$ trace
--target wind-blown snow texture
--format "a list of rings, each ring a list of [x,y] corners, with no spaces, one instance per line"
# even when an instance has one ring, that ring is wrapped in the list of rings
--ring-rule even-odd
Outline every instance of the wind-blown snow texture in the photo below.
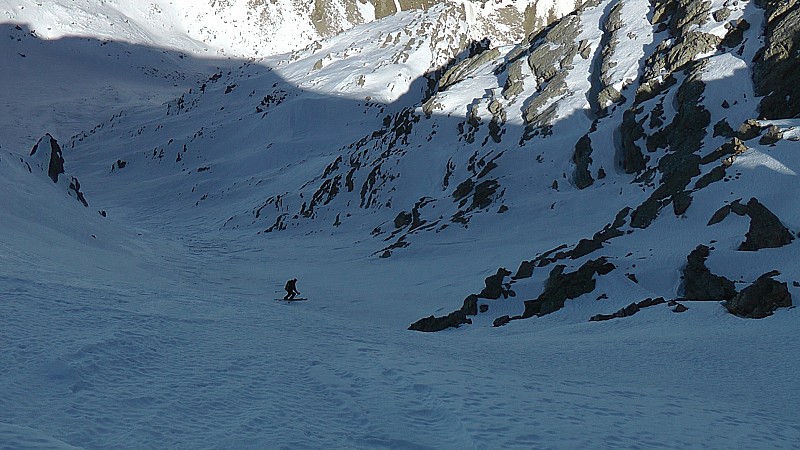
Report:
[[[207,447],[250,448],[794,448],[800,440],[796,308],[780,308],[761,320],[735,317],[718,301],[702,301],[682,278],[700,271],[698,286],[713,291],[708,273],[727,278],[739,293],[767,272],[796,300],[800,293],[797,255],[800,111],[778,117],[755,96],[752,64],[800,9],[794,0],[778,13],[771,2],[596,0],[539,33],[500,47],[482,41],[463,3],[447,3],[363,24],[292,53],[247,60],[200,58],[203,37],[176,29],[181,3],[169,8],[174,17],[152,22],[136,3],[105,2],[110,31],[96,32],[73,14],[72,33],[46,34],[12,5],[3,4],[3,66],[0,99],[0,230],[0,446],[11,448]],[[438,333],[416,333],[405,328],[422,317],[456,312],[470,293],[480,293],[463,326]],[[643,308],[633,316],[590,322],[651,297],[678,301]],[[307,302],[281,303],[283,282],[295,276]],[[39,9],[39,25],[64,23],[69,13],[56,7]],[[690,259],[697,248],[708,248],[708,257]],[[787,111],[798,102],[787,93]]]

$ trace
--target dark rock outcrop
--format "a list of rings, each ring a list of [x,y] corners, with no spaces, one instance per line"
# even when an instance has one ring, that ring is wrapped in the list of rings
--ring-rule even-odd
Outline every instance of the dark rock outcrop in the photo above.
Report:
[[[592,104],[593,109],[601,116],[605,115],[609,106],[616,103],[622,102],[626,99],[619,90],[614,86],[615,82],[609,74],[613,68],[617,66],[618,62],[615,56],[619,42],[627,38],[622,31],[625,24],[623,13],[625,2],[617,2],[608,14],[605,22],[602,26],[604,32],[600,44],[601,45],[599,74],[595,66],[593,88],[589,96],[589,100]]]
[[[537,96],[532,97],[525,108],[524,117],[526,124],[521,143],[540,135],[547,136],[552,133],[552,125],[557,117],[556,109],[553,102],[570,91],[566,83],[569,68],[573,68],[573,60],[579,54],[581,47],[577,39],[581,29],[581,23],[578,15],[568,15],[551,27],[528,39],[530,46],[527,50],[527,62],[537,84],[543,87]],[[525,55],[521,53],[520,58]]]
[[[716,211],[708,221],[707,226],[714,225],[723,221],[731,212],[731,205],[726,205]]]
[[[62,154],[62,150],[56,139],[55,139],[49,134],[44,135],[31,150],[30,156],[34,156],[39,151],[48,151],[39,147],[41,146],[49,146],[50,150],[50,155],[48,169],[48,175],[54,183],[57,183],[59,175],[64,174],[64,160]]]
[[[794,237],[775,215],[755,198],[751,198],[745,207],[744,213],[751,218],[749,231],[745,234],[746,240],[737,248],[741,251],[756,251],[765,248],[774,248],[781,247],[790,243],[794,240]],[[736,208],[732,208],[734,212],[741,215]]]
[[[532,261],[523,261],[518,269],[516,274],[513,277],[513,279],[521,279],[530,278],[532,275],[535,267]]]
[[[127,161],[118,159],[112,166],[111,171],[113,172],[116,170],[125,168],[127,165]],[[178,155],[178,161],[180,161],[180,152]]]
[[[593,291],[596,285],[595,275],[606,275],[616,268],[603,257],[595,260],[587,261],[575,272],[564,273],[565,265],[557,265],[551,272],[545,283],[544,291],[536,299],[525,301],[525,308],[522,318],[527,318],[535,316],[542,316],[562,309],[567,299],[572,299]]]
[[[401,211],[394,220],[394,224],[396,228],[401,228],[411,224],[413,218],[412,214],[405,211]]]
[[[741,139],[734,137],[727,142],[719,147],[709,154],[701,158],[700,163],[703,165],[718,161],[724,157],[723,166],[728,166],[736,159],[734,158],[748,150],[747,146]]]
[[[757,137],[762,133],[763,129],[759,122],[753,119],[749,119],[741,124],[737,132],[737,137],[743,141],[747,141],[753,139]]]
[[[648,147],[660,148],[664,144],[670,151],[659,160],[657,169],[662,175],[660,184],[648,199],[638,206],[631,215],[630,225],[635,228],[648,228],[661,210],[671,203],[675,214],[680,216],[688,209],[692,198],[687,188],[692,179],[701,174],[700,167],[701,157],[694,153],[700,149],[710,123],[710,113],[702,104],[701,99],[705,91],[705,84],[701,79],[702,62],[691,63],[689,68],[690,74],[679,87],[676,97],[679,107],[674,120],[668,125],[648,138]]]
[[[438,92],[444,91],[451,86],[456,84],[466,78],[478,68],[488,62],[493,61],[500,56],[500,52],[497,48],[489,50],[478,52],[474,55],[448,68],[439,79],[438,86]]]
[[[769,316],[779,307],[788,307],[792,305],[792,300],[791,295],[788,289],[787,283],[774,280],[773,277],[780,274],[775,271],[764,274],[760,277],[751,285],[743,290],[732,299],[725,303],[725,307],[733,314],[741,317],[750,318],[763,318]]]
[[[511,272],[503,268],[499,268],[495,275],[490,276],[485,279],[485,287],[478,296],[479,298],[494,299],[498,299],[502,296],[507,297],[509,293],[509,289],[508,285],[503,283],[504,278],[511,275]]]
[[[800,83],[796,83],[800,76],[800,35],[797,31],[800,27],[800,0],[756,0],[756,4],[764,8],[766,21],[765,32],[765,45],[754,58],[753,77],[756,95],[763,98],[760,105],[760,116],[770,119],[782,119],[796,117],[800,112]]]
[[[724,118],[714,125],[713,132],[714,137],[718,136],[722,136],[728,138],[733,138],[736,134],[735,130],[731,126]]]
[[[684,297],[691,300],[703,300],[714,301],[727,300],[733,298],[737,293],[733,282],[724,277],[712,274],[710,270],[705,266],[705,262],[710,254],[710,248],[704,245],[698,245],[687,257],[688,262],[683,272],[684,286]]]
[[[569,246],[563,245],[546,252],[529,261],[523,261],[513,279],[516,280],[527,278],[531,276],[535,267],[543,267],[561,260],[570,259],[574,260],[581,258],[602,248],[604,243],[610,240],[624,235],[625,233],[620,230],[625,224],[627,218],[630,212],[630,208],[625,207],[617,213],[613,222],[608,224],[601,230],[595,233],[591,239],[581,239],[572,250],[564,250]]]
[[[441,317],[430,316],[419,320],[410,325],[408,329],[413,331],[428,332],[435,332],[444,330],[448,328],[456,328],[463,324],[471,324],[472,322],[463,311],[457,310],[445,316]]]
[[[612,314],[599,314],[591,317],[589,321],[603,321],[632,316],[644,308],[666,303],[666,300],[662,297],[654,299],[652,298],[648,298],[637,303],[633,303],[623,308]]]
[[[594,238],[596,239],[581,239],[572,251],[571,259],[576,259],[589,254],[603,247],[602,242],[604,241]]]
[[[780,222],[774,214],[762,206],[763,207],[751,216],[750,230],[746,234],[746,240],[737,248],[742,251],[754,251],[765,248],[777,248],[788,244],[794,240],[793,236]]]
[[[644,120],[638,122],[635,115],[641,111],[639,110],[632,108],[624,112],[620,131],[622,139],[622,167],[626,174],[631,174],[636,173],[645,169],[647,161],[636,141],[645,136],[644,130],[642,124]]]
[[[773,125],[768,127],[767,132],[763,135],[759,141],[759,144],[764,145],[772,145],[778,142],[783,139],[783,132],[778,126]]]
[[[734,22],[730,22],[725,25],[727,32],[720,44],[721,47],[728,48],[734,48],[739,46],[744,41],[744,33],[749,30],[751,26],[749,22],[742,18]]]
[[[721,40],[718,36],[697,31],[697,26],[705,24],[711,14],[711,2],[706,1],[668,0],[652,0],[654,9],[653,23],[658,25],[656,32],[669,30],[671,35],[675,38],[673,42],[664,41],[647,61],[645,76],[649,79],[656,78],[664,68],[669,72],[674,72],[692,61],[696,55],[714,50]]]
[[[62,150],[56,139],[48,133],[40,139],[30,152],[31,157],[42,171],[46,171],[47,175],[53,183],[64,187],[68,195],[73,196],[86,207],[88,207],[88,203],[83,192],[81,190],[81,185],[77,178],[71,176],[65,172],[64,161]]]
[[[493,325],[494,327],[498,327],[503,326],[512,321],[511,317],[507,315],[503,315],[503,316],[497,318],[493,321]]]
[[[75,194],[76,198],[86,207],[89,206],[87,201],[84,195],[80,190],[81,186],[77,178],[72,177],[70,182],[69,187],[70,192]]]
[[[465,299],[461,309],[466,315],[478,315],[478,296],[474,295],[470,295]]]
[[[595,182],[589,170],[592,160],[591,155],[593,150],[591,140],[588,135],[583,135],[575,145],[575,151],[572,158],[573,162],[576,166],[574,174],[574,180],[575,184],[578,189],[584,189],[590,186]]]
[[[617,24],[621,1],[607,4],[599,27],[606,35],[600,45],[588,45],[575,36],[582,24],[570,18],[538,35],[533,35],[510,53],[494,70],[504,97],[491,90],[472,104],[486,122],[484,104],[493,115],[515,103],[522,92],[529,96],[522,106],[526,128],[520,144],[535,136],[546,136],[553,111],[548,108],[565,92],[561,74],[588,63],[580,59],[595,58],[589,67],[590,101],[609,107],[596,121],[617,122],[613,141],[594,124],[592,130],[572,130],[569,153],[564,155],[563,142],[551,139],[573,170],[550,171],[538,178],[563,194],[570,190],[569,182],[579,189],[600,184],[596,171],[601,160],[612,176],[601,184],[619,183],[620,171],[636,175],[624,178],[641,190],[628,211],[627,227],[612,227],[607,231],[618,234],[637,233],[653,224],[657,217],[672,210],[687,228],[695,225],[698,217],[705,221],[715,209],[704,211],[711,195],[728,203],[739,190],[740,177],[747,182],[750,174],[733,161],[751,146],[773,144],[782,138],[777,127],[767,132],[769,121],[751,119],[738,128],[747,105],[753,106],[751,91],[725,91],[727,85],[704,79],[711,60],[699,55],[752,54],[754,38],[762,21],[752,21],[752,10],[746,16],[750,23],[741,19],[741,8],[728,1],[723,5],[703,0],[651,0],[647,18],[654,26],[658,41],[647,48],[636,77],[611,80],[626,100],[616,106],[610,99],[593,97],[610,85],[591,71],[615,68],[614,52],[603,53],[618,30],[627,29],[626,23]],[[524,298],[524,312],[514,311],[494,321],[497,327],[514,320],[549,314],[562,308],[566,301],[594,291],[597,277],[615,268],[602,257],[608,236],[586,234],[550,244],[566,243],[560,249],[528,256],[530,260],[522,261],[510,281],[519,293],[535,284],[533,295]],[[749,251],[786,245],[796,236],[765,207],[753,199],[745,204],[726,205],[710,218],[709,225],[732,219],[730,213],[750,216],[750,229],[738,250]],[[712,249],[701,244],[688,255],[680,294],[688,301],[731,301],[743,286],[713,272],[705,265]],[[459,208],[483,209],[498,188],[473,172],[469,179],[452,191],[459,180],[448,188]],[[761,6],[768,5],[769,31],[776,31],[776,23],[800,11],[800,0],[781,1],[755,0]],[[512,286],[504,269],[486,279],[478,298],[501,299]],[[638,302],[597,319],[629,316],[642,308]],[[645,289],[649,281],[636,269],[620,272],[635,282],[638,274]],[[719,23],[714,35],[700,32],[711,18]],[[632,248],[626,257],[648,258],[639,248]],[[796,58],[799,54],[793,40],[785,57]],[[542,149],[542,155],[531,154],[540,163],[549,155]],[[765,40],[765,46],[779,52],[777,43]],[[550,275],[541,287],[545,273],[533,273],[546,267]],[[724,24],[728,32],[723,39],[717,31]],[[634,299],[628,299],[605,312],[610,312]],[[675,303],[676,312],[684,311],[686,306]],[[620,199],[631,190],[619,188]],[[625,74],[617,69],[611,74],[619,78]],[[716,236],[724,243],[730,234]],[[726,110],[723,118],[713,108]],[[728,227],[705,232],[726,232]],[[628,244],[627,237],[613,243]],[[795,97],[784,97],[791,106]],[[650,249],[651,258],[661,251]],[[614,151],[612,164],[607,152]],[[785,144],[773,149],[782,152]],[[723,180],[731,189],[723,189]],[[475,195],[484,190],[489,195]]]
[[[477,304],[478,298],[475,294],[469,296],[465,299],[461,309],[455,311],[445,316],[437,317],[432,315],[421,319],[410,325],[408,329],[413,331],[430,332],[435,332],[444,330],[448,328],[456,328],[463,324],[471,324],[472,320],[466,316],[478,315],[478,308]]]

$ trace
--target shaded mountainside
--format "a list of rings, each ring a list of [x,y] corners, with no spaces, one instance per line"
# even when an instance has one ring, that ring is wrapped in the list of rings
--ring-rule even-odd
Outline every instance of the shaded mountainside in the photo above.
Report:
[[[567,321],[586,321],[601,314],[624,318],[638,311],[702,300],[725,301],[735,315],[765,317],[798,295],[797,237],[800,215],[793,202],[800,162],[800,114],[793,78],[797,63],[798,3],[713,0],[591,0],[580,9],[514,45],[495,47],[473,37],[465,6],[449,3],[360,26],[285,57],[268,58],[219,72],[162,107],[126,111],[65,143],[64,150],[96,206],[122,216],[130,209],[152,216],[189,217],[219,238],[248,235],[256,242],[281,232],[302,238],[330,233],[362,249],[380,265],[387,258],[421,258],[454,241],[475,243],[471,258],[485,258],[487,267],[510,264],[475,284],[461,308],[443,317],[431,316],[412,325],[412,330],[435,331],[472,322],[489,326],[544,316],[566,308]],[[752,305],[753,292],[769,292],[766,305]]]

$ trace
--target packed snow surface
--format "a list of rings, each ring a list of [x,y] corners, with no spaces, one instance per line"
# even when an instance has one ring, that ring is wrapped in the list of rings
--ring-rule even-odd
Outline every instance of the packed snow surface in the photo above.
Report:
[[[508,182],[511,207],[498,226],[494,215],[476,215],[469,226],[412,236],[413,244],[384,259],[374,255],[385,242],[369,233],[397,211],[343,209],[343,227],[331,227],[335,214],[279,232],[264,233],[249,210],[265,201],[267,189],[294,189],[319,175],[340,145],[371,135],[385,115],[412,104],[419,77],[439,58],[453,57],[447,38],[437,48],[429,36],[437,33],[457,41],[468,32],[442,8],[431,13],[414,12],[356,28],[315,48],[256,61],[187,57],[196,42],[168,27],[150,39],[180,46],[187,52],[143,46],[139,41],[33,34],[24,23],[0,23],[3,65],[0,115],[0,448],[363,448],[367,449],[624,448],[797,448],[800,437],[797,411],[800,406],[798,309],[789,307],[759,321],[732,316],[717,302],[683,302],[690,309],[678,315],[665,307],[646,308],[631,318],[588,323],[591,314],[611,312],[647,295],[677,295],[681,265],[697,242],[685,240],[673,230],[703,222],[696,239],[707,242],[722,234],[719,251],[732,251],[748,230],[743,218],[705,228],[708,217],[661,217],[652,227],[607,245],[621,271],[636,266],[642,287],[621,276],[597,282],[610,298],[600,302],[594,293],[569,301],[561,312],[493,328],[489,316],[475,316],[475,325],[433,333],[410,332],[407,325],[426,315],[446,315],[500,266],[513,268],[537,252],[591,235],[628,199],[643,195],[607,162],[609,178],[593,191],[551,191],[549,184],[568,168],[544,166]],[[773,146],[753,145],[732,163],[740,183],[713,184],[693,205],[714,212],[719,198],[758,196],[796,231],[800,223],[794,199],[774,194],[796,190],[800,159],[797,152],[798,120],[777,121],[787,138]],[[471,149],[455,136],[455,120],[429,136],[437,146],[421,147],[400,174],[414,182],[391,191],[400,207],[417,200],[416,189],[441,183],[433,162],[446,139]],[[488,66],[440,96],[438,115],[462,117],[466,104],[498,80]],[[550,145],[589,122],[585,95],[568,95],[557,105],[560,118]],[[712,100],[749,78],[737,61],[713,60],[706,70]],[[637,77],[636,62],[654,37],[643,30],[618,50],[631,56],[608,75],[617,88]],[[52,133],[63,148],[66,172],[58,185],[48,179],[48,160],[29,152],[44,133]],[[800,279],[794,247],[756,251],[740,261],[780,263],[785,279]],[[513,299],[486,302],[493,317],[522,312],[521,299],[535,297],[547,271],[538,271]],[[748,264],[712,257],[708,267],[741,283],[759,276]],[[569,86],[588,91],[588,58],[569,75]],[[597,42],[587,25],[598,23],[608,1],[583,15],[583,38]],[[283,284],[295,277],[305,302],[283,303]],[[79,178],[90,207],[76,201],[68,176]],[[638,28],[647,2],[629,0],[627,6]],[[377,43],[394,41],[391,64],[383,60]],[[521,125],[519,105],[510,101],[509,125]],[[527,165],[534,156],[509,152],[511,160]],[[347,68],[365,67],[361,83]],[[148,17],[142,8],[126,12],[127,17]],[[114,27],[135,22],[109,16]],[[396,25],[425,32],[391,32]],[[272,89],[283,90],[278,108]],[[534,190],[544,195],[511,196]],[[66,16],[52,8],[53,21]],[[631,258],[626,245],[640,249]]]

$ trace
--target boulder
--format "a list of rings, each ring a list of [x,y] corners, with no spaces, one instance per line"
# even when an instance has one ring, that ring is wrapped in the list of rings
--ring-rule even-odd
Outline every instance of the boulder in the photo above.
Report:
[[[773,277],[780,274],[776,271],[772,271],[761,276],[751,285],[744,289],[732,299],[725,303],[726,309],[733,314],[740,317],[751,318],[763,318],[769,316],[779,307],[788,307],[792,305],[792,300],[787,283],[776,281]]]
[[[762,132],[762,128],[759,122],[753,119],[747,119],[739,128],[737,132],[737,137],[743,141],[747,141],[754,138],[759,136]]]
[[[790,243],[794,240],[794,237],[775,215],[755,198],[751,198],[746,205],[747,209],[747,215],[751,218],[750,227],[746,235],[746,240],[737,248],[741,251],[754,251],[765,248],[774,248],[781,247]]]
[[[723,8],[716,10],[712,15],[715,21],[718,22],[722,22],[726,20],[730,17],[731,13],[731,12],[727,7],[723,7]]]
[[[678,313],[682,313],[688,310],[688,307],[680,303],[676,303],[676,304],[672,310],[673,312]]]
[[[119,159],[113,164],[112,163],[111,172],[113,172],[116,170],[125,168],[127,165],[127,161]],[[182,159],[179,152],[177,158],[176,162],[178,162]]]
[[[731,22],[725,25],[727,32],[720,45],[726,48],[734,48],[739,46],[743,41],[745,32],[749,30],[752,25],[744,19],[740,19],[734,22]]]
[[[764,145],[772,145],[778,142],[783,139],[783,131],[777,126],[773,125],[768,128],[766,133],[762,137],[759,141],[759,144]]]
[[[494,319],[493,324],[494,327],[498,327],[503,326],[510,322],[512,319],[510,316],[506,315]]]

